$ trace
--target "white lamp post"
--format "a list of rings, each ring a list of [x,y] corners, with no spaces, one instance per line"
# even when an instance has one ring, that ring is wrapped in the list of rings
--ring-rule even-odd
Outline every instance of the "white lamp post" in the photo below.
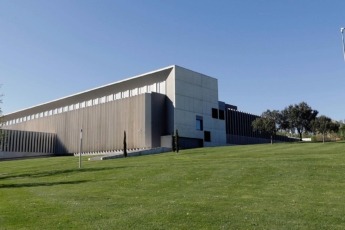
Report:
[[[83,167],[82,166],[81,159],[82,145],[82,128],[80,131],[80,141],[79,156],[79,168]]]
[[[344,62],[345,60],[345,49],[344,34],[345,28],[341,28],[340,31],[342,35],[342,40],[343,50]]]

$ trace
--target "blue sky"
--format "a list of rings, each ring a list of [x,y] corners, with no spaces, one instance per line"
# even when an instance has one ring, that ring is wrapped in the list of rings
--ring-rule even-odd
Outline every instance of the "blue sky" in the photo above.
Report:
[[[259,114],[268,109],[282,109],[286,106],[304,101],[322,114],[337,120],[345,119],[345,109],[342,103],[345,96],[345,63],[343,58],[340,28],[345,26],[345,0],[326,1],[322,0],[231,0],[223,1],[149,0],[145,1],[65,0],[48,1],[44,0],[0,0],[0,81],[2,85],[0,92],[4,94],[2,108],[4,114],[9,113],[62,97],[174,64],[215,77],[219,82],[219,99],[238,106],[239,110]]]

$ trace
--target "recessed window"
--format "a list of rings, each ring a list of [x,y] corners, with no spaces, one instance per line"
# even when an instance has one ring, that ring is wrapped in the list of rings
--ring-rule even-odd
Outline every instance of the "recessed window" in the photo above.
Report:
[[[104,96],[100,98],[100,103],[105,103],[106,101],[106,97]]]
[[[225,114],[224,110],[219,110],[219,118],[220,120],[224,120],[225,118]]]
[[[209,131],[204,131],[204,141],[207,142],[211,142],[211,132]]]
[[[212,108],[212,118],[218,119],[218,109],[214,108]]]
[[[196,130],[198,130],[202,131],[203,129],[203,117],[202,116],[198,116],[197,114],[196,119]]]
[[[109,102],[114,100],[114,95],[112,94],[107,97],[107,101]]]

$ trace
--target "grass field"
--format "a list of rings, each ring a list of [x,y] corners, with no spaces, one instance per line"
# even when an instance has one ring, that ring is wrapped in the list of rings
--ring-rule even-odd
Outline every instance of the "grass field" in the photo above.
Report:
[[[103,161],[88,162],[87,158],[83,158],[83,168],[78,170],[78,157],[60,157],[5,161],[0,162],[0,229],[345,229],[345,143],[309,144],[284,144],[239,146],[186,150],[181,152]]]

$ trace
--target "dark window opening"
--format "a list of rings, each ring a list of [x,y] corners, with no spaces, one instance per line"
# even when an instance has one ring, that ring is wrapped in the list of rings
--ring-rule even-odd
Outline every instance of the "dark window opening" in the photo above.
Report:
[[[218,109],[212,108],[212,118],[214,118],[218,119]]]
[[[204,141],[207,142],[211,142],[211,132],[209,131],[204,131]]]
[[[224,120],[225,118],[225,114],[224,110],[219,110],[219,118],[220,120]]]

